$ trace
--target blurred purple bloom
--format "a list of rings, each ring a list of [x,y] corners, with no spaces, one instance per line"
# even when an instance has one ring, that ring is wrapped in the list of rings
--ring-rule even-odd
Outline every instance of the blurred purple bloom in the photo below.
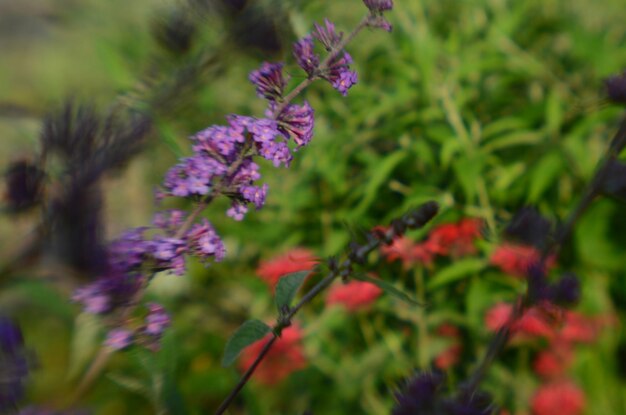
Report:
[[[281,99],[283,95],[283,91],[286,84],[286,81],[282,73],[283,63],[272,63],[264,62],[259,69],[251,72],[249,76],[250,81],[256,86],[256,91],[258,96],[273,101]]]
[[[312,37],[319,41],[324,47],[328,51],[332,50],[341,40],[343,36],[342,32],[338,33],[336,32],[334,24],[327,19],[324,19],[324,26],[315,23],[313,32]]]
[[[11,412],[15,410],[18,402],[23,397],[25,380],[28,374],[29,366],[21,332],[18,326],[9,319],[5,317],[0,316],[0,413]]]
[[[319,58],[314,52],[314,45],[313,40],[311,36],[306,36],[295,43],[293,49],[294,56],[299,66],[310,76],[314,74],[319,65]]]
[[[231,206],[227,211],[227,215],[237,221],[241,221],[244,217],[248,210],[247,206],[244,205],[237,201],[234,201]]]
[[[605,85],[609,99],[615,103],[622,104],[626,104],[626,70],[622,74],[618,75],[612,76],[605,80]]]
[[[145,332],[151,335],[156,337],[160,337],[163,333],[166,328],[170,326],[170,317],[162,306],[158,304],[154,303],[150,303],[147,305],[149,312],[145,320]]]
[[[129,330],[125,329],[118,328],[112,330],[108,333],[104,344],[114,350],[120,350],[125,348],[131,345],[133,340],[133,332]]]
[[[222,241],[211,224],[204,218],[201,223],[195,224],[186,235],[189,253],[199,258],[204,261],[208,261],[209,257],[213,257],[215,261],[221,261],[225,255],[225,248]]]
[[[393,1],[391,0],[363,0],[364,3],[371,12],[381,12],[385,11],[390,10],[393,8]]]
[[[437,371],[433,372],[426,372],[418,374],[408,381],[406,385],[402,391],[396,392],[395,396],[397,402],[391,414],[396,415],[431,414],[442,414],[439,412],[439,394],[444,385],[445,377],[443,373]]]
[[[242,187],[242,194],[245,199],[255,204],[256,209],[260,209],[264,205],[267,192],[268,188],[268,184],[264,184],[262,187],[252,186],[248,186]]]

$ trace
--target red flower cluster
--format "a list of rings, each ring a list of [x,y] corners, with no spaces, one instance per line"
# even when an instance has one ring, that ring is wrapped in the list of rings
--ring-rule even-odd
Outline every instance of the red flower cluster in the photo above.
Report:
[[[401,259],[404,267],[409,268],[417,264],[422,264],[430,267],[436,255],[445,256],[459,257],[475,253],[474,240],[481,236],[482,221],[474,218],[466,218],[457,223],[453,223],[443,224],[433,229],[426,240],[420,243],[416,243],[405,236],[395,240],[391,245],[381,247],[381,253],[390,261]]]
[[[281,277],[294,272],[312,270],[319,261],[310,250],[303,248],[295,248],[287,252],[268,261],[262,261],[257,271],[258,276],[264,280],[273,290]]]
[[[326,298],[326,302],[328,305],[339,304],[345,307],[348,311],[352,312],[369,307],[381,294],[383,292],[379,287],[372,283],[361,281],[351,281],[346,284],[339,285],[335,285],[330,289]]]
[[[576,312],[559,308],[550,304],[544,304],[529,308],[523,314],[512,326],[512,330],[515,334],[515,338],[529,339],[539,337],[547,338],[551,343],[556,345],[592,342],[598,335],[601,329],[612,321],[605,317],[587,317]],[[485,324],[489,330],[496,331],[506,323],[512,310],[512,304],[500,303],[492,307],[485,316]]]
[[[302,344],[303,333],[300,327],[295,324],[283,330],[281,336],[273,345],[265,357],[256,369],[252,378],[260,383],[267,385],[273,385],[283,380],[293,372],[302,369],[307,366],[307,360],[305,356]],[[240,370],[244,372],[251,366],[264,346],[272,335],[268,334],[265,338],[254,343],[242,351],[241,357],[239,363]]]
[[[574,384],[569,381],[558,381],[560,382],[549,383],[542,386],[536,391],[531,403],[533,415],[552,415],[556,414],[563,415],[578,415],[582,414],[585,406],[585,397],[583,391]]]
[[[541,258],[541,253],[535,247],[523,245],[509,244],[503,244],[497,248],[492,254],[490,260],[491,264],[498,267],[505,273],[513,276],[522,277],[526,276],[529,268],[535,264],[538,264]],[[553,255],[547,259],[546,264],[548,268],[554,267],[555,261],[555,256]]]
[[[446,370],[458,363],[460,359],[462,350],[462,344],[460,340],[460,333],[457,327],[447,324],[442,324],[437,330],[437,334],[442,337],[446,337],[452,339],[452,344],[445,350],[435,357],[434,362],[434,366],[442,370]]]

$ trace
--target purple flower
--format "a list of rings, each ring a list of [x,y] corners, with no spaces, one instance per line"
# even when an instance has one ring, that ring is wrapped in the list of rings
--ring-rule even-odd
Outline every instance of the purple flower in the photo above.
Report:
[[[244,217],[248,210],[247,206],[244,205],[237,201],[234,201],[231,206],[227,211],[226,214],[230,217],[237,221],[241,221]]]
[[[163,235],[157,235],[150,242],[150,254],[156,261],[156,268],[163,271],[168,270],[178,275],[184,274],[185,270],[184,254],[186,250],[186,244],[182,239],[162,236]]]
[[[605,80],[605,84],[609,100],[619,104],[626,104],[626,70],[620,75],[612,76]]]
[[[315,28],[312,34],[312,37],[319,41],[324,47],[328,51],[332,50],[341,40],[343,36],[343,32],[336,33],[334,24],[327,19],[324,19],[324,26],[315,23]]]
[[[277,116],[278,127],[279,131],[287,138],[292,138],[299,148],[308,144],[312,138],[313,134],[314,120],[314,110],[306,100],[302,105],[290,104]],[[274,108],[270,107],[271,111]]]
[[[251,72],[249,76],[250,81],[256,86],[256,92],[259,97],[274,101],[281,99],[283,95],[283,91],[286,84],[286,81],[282,73],[283,63],[272,63],[264,62],[259,69]]]
[[[111,273],[103,277],[88,285],[78,288],[72,297],[73,301],[78,302],[82,304],[85,312],[96,314],[106,314],[118,308],[127,306],[132,300],[135,294],[142,284],[144,277],[140,274],[134,272],[126,274],[112,271]]]
[[[426,372],[418,374],[408,381],[403,391],[395,393],[395,396],[397,401],[396,405],[393,409],[392,415],[435,414],[443,413],[439,409],[439,394],[444,385],[445,377],[443,373],[439,372]]]
[[[267,192],[268,188],[268,184],[264,184],[262,187],[252,186],[246,186],[242,187],[242,193],[241,191],[243,197],[250,202],[254,203],[256,208],[259,209],[264,205]]]
[[[384,11],[391,10],[393,7],[393,1],[391,0],[363,0],[364,3],[370,11],[374,13],[378,12],[379,13]]]
[[[306,36],[300,40],[295,43],[293,49],[294,56],[299,66],[310,76],[314,74],[319,65],[319,58],[314,52],[314,45],[313,40],[311,36]]]
[[[352,62],[351,56],[345,51],[343,55],[335,57],[330,63],[327,72],[323,75],[331,84],[331,85],[345,96],[346,96],[349,88],[357,82],[357,75],[355,71],[350,71],[349,66]]]
[[[170,317],[162,306],[158,304],[154,303],[150,303],[147,305],[149,312],[145,320],[145,332],[150,335],[157,337],[161,336],[166,328],[170,326]]]
[[[274,167],[279,167],[281,164],[288,167],[291,161],[292,157],[291,153],[286,143],[282,142],[263,142],[258,152],[260,156],[264,158],[273,162]]]
[[[133,332],[129,330],[125,329],[118,328],[112,330],[108,333],[104,344],[114,350],[120,350],[125,348],[131,345],[133,340]]]
[[[213,257],[215,261],[221,261],[225,255],[225,249],[222,241],[211,224],[205,219],[200,223],[194,224],[186,236],[187,244],[189,253],[197,257],[206,262],[208,261],[208,258]]]
[[[249,131],[253,134],[253,138],[255,142],[260,143],[273,142],[276,136],[277,136],[281,133],[278,130],[276,121],[266,118],[256,120],[249,128]]]
[[[29,366],[27,358],[27,352],[24,348],[23,340],[20,328],[8,318],[0,316],[0,413],[10,412],[11,413],[16,410],[17,404],[22,398],[24,393],[24,384],[28,374]]]

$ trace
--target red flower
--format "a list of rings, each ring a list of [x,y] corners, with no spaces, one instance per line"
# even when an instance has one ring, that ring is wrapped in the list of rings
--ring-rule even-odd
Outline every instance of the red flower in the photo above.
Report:
[[[382,291],[379,287],[372,283],[360,281],[351,281],[346,284],[339,285],[335,285],[330,289],[326,298],[326,302],[328,305],[335,304],[341,304],[349,311],[353,312],[361,309],[366,308],[370,305],[381,295]]]
[[[492,254],[490,260],[491,264],[498,267],[504,272],[513,276],[524,277],[527,273],[528,269],[535,264],[539,263],[541,256],[540,252],[535,248],[531,246],[508,244],[503,244],[497,248]],[[547,268],[553,267],[556,257],[552,256],[547,259]]]
[[[283,276],[294,272],[312,270],[318,262],[312,252],[307,249],[301,248],[295,248],[287,252],[268,261],[262,261],[257,270],[257,273],[273,290],[280,279]]]
[[[583,391],[574,384],[568,381],[559,381],[561,382],[550,383],[542,386],[536,391],[531,404],[533,415],[578,415],[582,414],[585,406],[585,397]]]
[[[283,380],[293,372],[301,369],[307,366],[307,362],[301,341],[303,336],[302,331],[298,325],[293,325],[283,330],[281,336],[273,345],[253,374],[252,378],[260,383],[267,385],[273,385]],[[272,334],[268,334],[265,338],[254,343],[242,351],[241,357],[239,363],[240,370],[244,372],[251,366],[266,343],[271,338]]]
[[[457,223],[442,224],[432,230],[426,243],[429,249],[432,253],[445,256],[450,255],[454,257],[458,257],[475,253],[477,248],[474,245],[474,240],[481,236],[482,220],[471,218],[466,218]]]
[[[449,324],[443,324],[436,330],[437,334],[443,337],[451,338],[453,342],[448,348],[435,357],[434,361],[434,365],[441,370],[446,370],[458,363],[460,359],[462,350],[462,345],[460,342],[460,334],[458,328]]]
[[[434,256],[434,255],[424,243],[419,244],[404,236],[393,240],[392,245],[388,245],[381,246],[381,252],[387,259],[389,261],[401,260],[405,269],[408,269],[418,264],[423,264],[427,266],[431,266]]]
[[[540,307],[532,307],[524,312],[521,317],[514,322],[511,327],[511,331],[516,334],[516,337],[539,337],[552,338],[554,335],[554,329],[545,312]],[[490,331],[495,331],[501,328],[508,320],[513,308],[511,304],[498,303],[488,311],[485,318],[485,324]]]
[[[533,368],[536,374],[544,378],[554,379],[563,376],[573,361],[573,350],[570,344],[563,342],[554,342],[548,350],[541,351],[536,357],[533,363]]]

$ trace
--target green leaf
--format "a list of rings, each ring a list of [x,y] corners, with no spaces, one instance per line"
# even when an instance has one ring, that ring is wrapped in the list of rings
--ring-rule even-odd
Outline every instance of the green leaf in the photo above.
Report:
[[[150,399],[151,397],[150,387],[143,380],[118,374],[111,373],[107,375],[110,380],[127,390],[147,398]]]
[[[476,258],[468,258],[466,259],[458,260],[438,273],[434,275],[434,277],[428,281],[427,288],[432,289],[437,288],[470,276],[483,269],[487,265],[484,259]]]
[[[99,320],[93,314],[85,313],[81,313],[76,317],[71,345],[71,349],[68,375],[71,379],[80,374],[86,365],[90,362],[101,343],[100,335],[102,327]]]
[[[424,305],[407,294],[393,286],[391,283],[381,279],[370,277],[366,275],[361,274],[357,274],[353,276],[354,279],[371,283],[376,285],[380,288],[387,293],[392,295],[397,298],[410,304],[424,306]]]
[[[530,179],[528,202],[533,203],[537,202],[544,193],[557,179],[563,168],[563,157],[560,153],[552,152],[544,156],[533,170],[531,174]]]
[[[248,320],[241,325],[230,338],[227,343],[222,361],[222,365],[226,367],[232,364],[236,359],[242,350],[253,343],[263,338],[263,337],[272,330],[268,325],[258,320]]]
[[[292,273],[282,277],[277,284],[275,292],[275,301],[279,314],[285,306],[290,306],[291,302],[307,276],[309,275],[311,271],[307,270]]]

